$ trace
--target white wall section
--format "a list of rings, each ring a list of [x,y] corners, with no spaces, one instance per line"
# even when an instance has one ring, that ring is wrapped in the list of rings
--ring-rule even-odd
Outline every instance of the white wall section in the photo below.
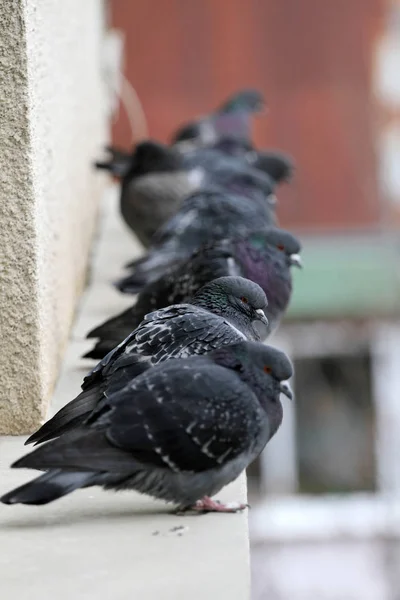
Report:
[[[2,18],[0,22],[0,104],[1,108],[0,155],[1,166],[0,251],[1,260],[0,281],[0,433],[27,433],[34,430],[44,418],[70,329],[78,297],[85,283],[88,254],[96,222],[97,201],[101,194],[101,181],[90,166],[106,138],[107,108],[102,69],[104,28],[103,3],[98,0],[28,0],[0,0]]]

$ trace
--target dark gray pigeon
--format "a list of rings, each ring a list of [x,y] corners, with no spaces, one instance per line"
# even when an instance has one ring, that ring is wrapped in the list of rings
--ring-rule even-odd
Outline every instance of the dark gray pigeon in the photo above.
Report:
[[[5,504],[46,504],[82,487],[101,486],[106,489],[122,490],[131,489],[173,503],[181,510],[192,508],[198,511],[234,512],[246,508],[243,504],[222,504],[210,498],[232,481],[257,457],[280,426],[282,419],[281,392],[291,398],[291,392],[286,380],[292,376],[292,366],[285,354],[273,348],[256,343],[242,342],[212,352],[207,356],[169,361],[151,368],[132,380],[119,391],[104,398],[95,411],[81,427],[39,447],[13,464],[13,468],[30,468],[45,471],[40,477],[4,495],[0,500]]]
[[[145,256],[128,265],[132,270],[131,274],[116,284],[119,289],[123,289],[126,285],[138,292],[148,283],[156,279],[172,266],[184,261],[203,244],[209,241],[242,234],[252,230],[277,224],[274,208],[268,201],[272,190],[269,178],[256,170],[252,171],[247,169],[242,172],[228,170],[219,172],[220,185],[211,186],[200,190],[185,200],[176,214],[154,236],[152,245]]]
[[[275,186],[281,183],[290,181],[293,175],[295,164],[293,158],[283,152],[276,150],[256,150],[249,145],[230,138],[223,138],[209,147],[199,148],[192,146],[184,152],[184,164],[187,169],[201,168],[211,175],[214,173],[218,174],[218,169],[231,167],[233,169],[238,168],[244,163],[262,172],[271,178],[272,192]],[[212,181],[211,177],[208,181]],[[243,162],[236,162],[239,160]]]
[[[236,274],[251,280],[261,286],[268,299],[268,306],[265,312],[269,322],[268,332],[276,328],[289,303],[292,288],[291,265],[301,266],[300,254],[301,244],[291,233],[280,229],[270,228],[263,231],[255,231],[245,236],[214,241],[200,248],[187,261],[168,271],[158,279],[145,287],[140,293],[134,305],[91,331],[87,337],[99,339],[93,349],[84,356],[100,360],[125,338],[143,319],[148,312],[173,304],[187,303],[202,286],[216,278]],[[122,290],[129,293],[129,287]]]
[[[97,168],[107,168],[111,173],[121,177],[120,206],[122,216],[125,222],[144,245],[148,245],[153,235],[176,211],[184,198],[199,187],[203,178],[201,174],[185,166],[182,154],[174,149],[154,141],[150,140],[138,144],[130,155],[123,158],[119,150],[110,149],[112,159],[108,162],[96,163]]]
[[[196,120],[181,127],[174,135],[172,139],[173,144],[188,140],[195,141],[200,145],[207,145],[216,141],[222,137],[228,136],[237,138],[241,140],[247,140],[251,139],[251,115],[265,110],[265,102],[263,96],[259,91],[251,89],[245,89],[236,93],[226,100],[214,113]]]
[[[258,340],[265,335],[268,325],[264,312],[268,306],[266,296],[259,286],[241,277],[225,277],[213,281],[202,287],[193,298],[191,304],[174,305],[146,315],[142,323],[116,348],[102,360],[84,381],[81,394],[73,401],[63,408],[49,421],[28,439],[28,443],[46,441],[76,427],[84,421],[104,395],[109,395],[116,387],[125,385],[127,380],[146,367],[146,363],[153,364],[173,358],[179,358],[206,353],[216,348],[245,339]]]

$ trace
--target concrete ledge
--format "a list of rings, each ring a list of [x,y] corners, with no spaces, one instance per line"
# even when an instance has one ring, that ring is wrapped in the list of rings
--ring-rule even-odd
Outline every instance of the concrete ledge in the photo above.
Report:
[[[42,507],[0,506],[0,581],[1,597],[5,599],[38,600],[53,598],[60,600],[100,599],[125,600],[129,598],[140,600],[226,600],[248,600],[250,595],[249,547],[247,514],[190,516],[180,517],[170,514],[170,508],[164,504],[130,492],[116,494],[93,488],[76,492],[50,505]],[[101,235],[97,245],[91,284],[84,297],[56,391],[52,408],[53,412],[77,394],[83,377],[90,367],[80,356],[92,344],[83,338],[88,329],[127,305],[133,300],[119,295],[108,283],[118,276],[118,267],[138,253],[139,247],[117,218],[115,194],[109,194],[104,203]],[[32,471],[9,470],[9,464],[24,453],[23,438],[2,437],[0,441],[0,494],[32,477]],[[242,477],[217,496],[223,500],[244,500],[246,496],[246,479]]]

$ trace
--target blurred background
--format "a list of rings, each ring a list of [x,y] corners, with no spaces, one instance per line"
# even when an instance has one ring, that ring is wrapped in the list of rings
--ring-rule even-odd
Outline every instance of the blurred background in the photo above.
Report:
[[[270,112],[254,122],[254,138],[258,147],[280,148],[294,157],[297,165],[294,181],[278,193],[280,224],[298,234],[303,244],[304,270],[295,274],[294,297],[286,320],[272,342],[288,351],[296,366],[295,402],[284,404],[284,426],[260,459],[249,471],[250,513],[253,583],[253,600],[312,600],[336,599],[389,600],[400,598],[399,498],[400,494],[400,283],[399,278],[400,228],[400,2],[392,0],[109,0],[109,19],[124,49],[121,93],[123,100],[113,123],[113,143],[127,148],[147,135],[165,141],[178,125],[213,109],[233,91],[243,87],[256,87],[265,94]]]

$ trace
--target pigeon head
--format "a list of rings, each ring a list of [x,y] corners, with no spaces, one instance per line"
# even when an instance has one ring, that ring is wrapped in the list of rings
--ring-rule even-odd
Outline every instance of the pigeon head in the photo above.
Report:
[[[293,374],[293,368],[291,363],[285,353],[273,347],[258,343],[249,343],[247,349],[244,359],[249,364],[251,363],[254,367],[268,377],[274,379],[280,383],[285,381],[291,378]],[[286,387],[283,387],[282,392],[290,398],[291,396]]]
[[[175,171],[180,169],[182,161],[180,153],[175,149],[152,140],[148,140],[137,144],[132,154],[129,172],[130,177],[144,175],[150,173]]]
[[[257,340],[265,338],[268,331],[268,322],[265,313],[268,303],[265,293],[258,284],[241,277],[228,276],[216,279],[205,285],[196,293],[191,303],[224,317],[228,321],[248,339]]]
[[[211,352],[210,357],[218,364],[232,369],[257,393],[269,401],[279,402],[280,393],[286,395],[289,399],[293,399],[293,393],[287,381],[293,374],[293,367],[285,353],[273,347],[257,342],[238,342],[231,345],[224,346]]]
[[[223,113],[242,112],[240,111],[249,112],[262,112],[265,108],[265,101],[263,95],[258,90],[252,89],[244,89],[231,96],[228,100],[223,103],[218,112]]]
[[[294,265],[301,268],[302,264],[300,257],[301,245],[298,239],[288,231],[277,228],[270,228],[260,231],[256,231],[249,234],[246,238],[249,245],[255,249],[261,251],[266,250],[273,253],[278,260],[282,259],[288,266]]]
[[[254,167],[264,172],[272,178],[277,184],[291,179],[294,169],[294,161],[290,156],[282,152],[272,151],[258,151],[249,153],[247,155],[248,162]]]

